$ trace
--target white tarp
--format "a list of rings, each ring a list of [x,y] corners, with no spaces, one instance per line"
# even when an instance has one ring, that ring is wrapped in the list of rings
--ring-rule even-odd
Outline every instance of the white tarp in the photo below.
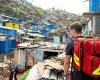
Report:
[[[24,34],[26,33],[22,30],[17,30],[17,33],[20,34]]]
[[[46,37],[42,35],[37,33],[26,33],[29,35],[35,37]]]
[[[57,56],[59,58],[65,58],[65,52],[63,52],[63,53]]]
[[[41,63],[37,63],[39,64],[34,65],[30,71],[26,79],[27,80],[37,80],[41,78],[44,72],[44,65]]]
[[[34,39],[26,37],[22,37],[23,39],[33,41]]]
[[[26,47],[31,44],[29,43],[25,43],[27,42],[19,44],[17,45],[20,47]]]

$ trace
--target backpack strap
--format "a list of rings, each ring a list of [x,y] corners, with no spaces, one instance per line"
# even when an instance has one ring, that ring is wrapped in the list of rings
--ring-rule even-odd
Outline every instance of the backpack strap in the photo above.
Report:
[[[76,38],[84,38],[84,36],[75,36],[77,37],[73,37]]]
[[[74,38],[78,39],[76,38],[82,38],[83,39],[80,44],[81,45],[80,48],[80,60],[81,62],[80,67],[81,65],[80,70],[83,71],[83,64],[84,52],[84,46],[83,48],[84,40],[87,39],[83,36],[78,36]]]
[[[80,57],[81,63],[80,66],[81,64],[81,69],[83,72],[83,64],[84,52],[84,46],[83,48],[84,40],[86,39],[83,39],[81,43],[81,46],[80,53],[81,51],[80,55],[81,59]]]

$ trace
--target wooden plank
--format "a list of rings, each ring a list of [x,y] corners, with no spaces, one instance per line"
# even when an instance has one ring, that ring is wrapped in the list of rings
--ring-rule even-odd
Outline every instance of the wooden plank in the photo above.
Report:
[[[63,52],[63,50],[59,50],[47,49],[40,49],[43,51],[54,52]]]
[[[100,16],[100,12],[94,13],[85,12],[84,11],[83,16],[88,17],[99,16]]]

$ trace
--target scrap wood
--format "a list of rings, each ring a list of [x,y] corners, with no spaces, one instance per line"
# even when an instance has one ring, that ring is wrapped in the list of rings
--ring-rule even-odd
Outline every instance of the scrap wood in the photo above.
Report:
[[[54,68],[50,67],[52,66],[46,65],[45,66],[46,69],[50,69],[50,70]]]
[[[63,70],[63,65],[61,65],[61,64],[57,62],[53,62],[52,60],[45,60],[44,62],[45,66],[49,66],[56,69],[61,70]]]

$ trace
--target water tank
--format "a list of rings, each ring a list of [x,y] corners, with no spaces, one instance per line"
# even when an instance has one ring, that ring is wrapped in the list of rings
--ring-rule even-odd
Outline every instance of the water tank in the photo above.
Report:
[[[96,12],[100,12],[100,0],[89,0],[89,11],[95,13]]]

